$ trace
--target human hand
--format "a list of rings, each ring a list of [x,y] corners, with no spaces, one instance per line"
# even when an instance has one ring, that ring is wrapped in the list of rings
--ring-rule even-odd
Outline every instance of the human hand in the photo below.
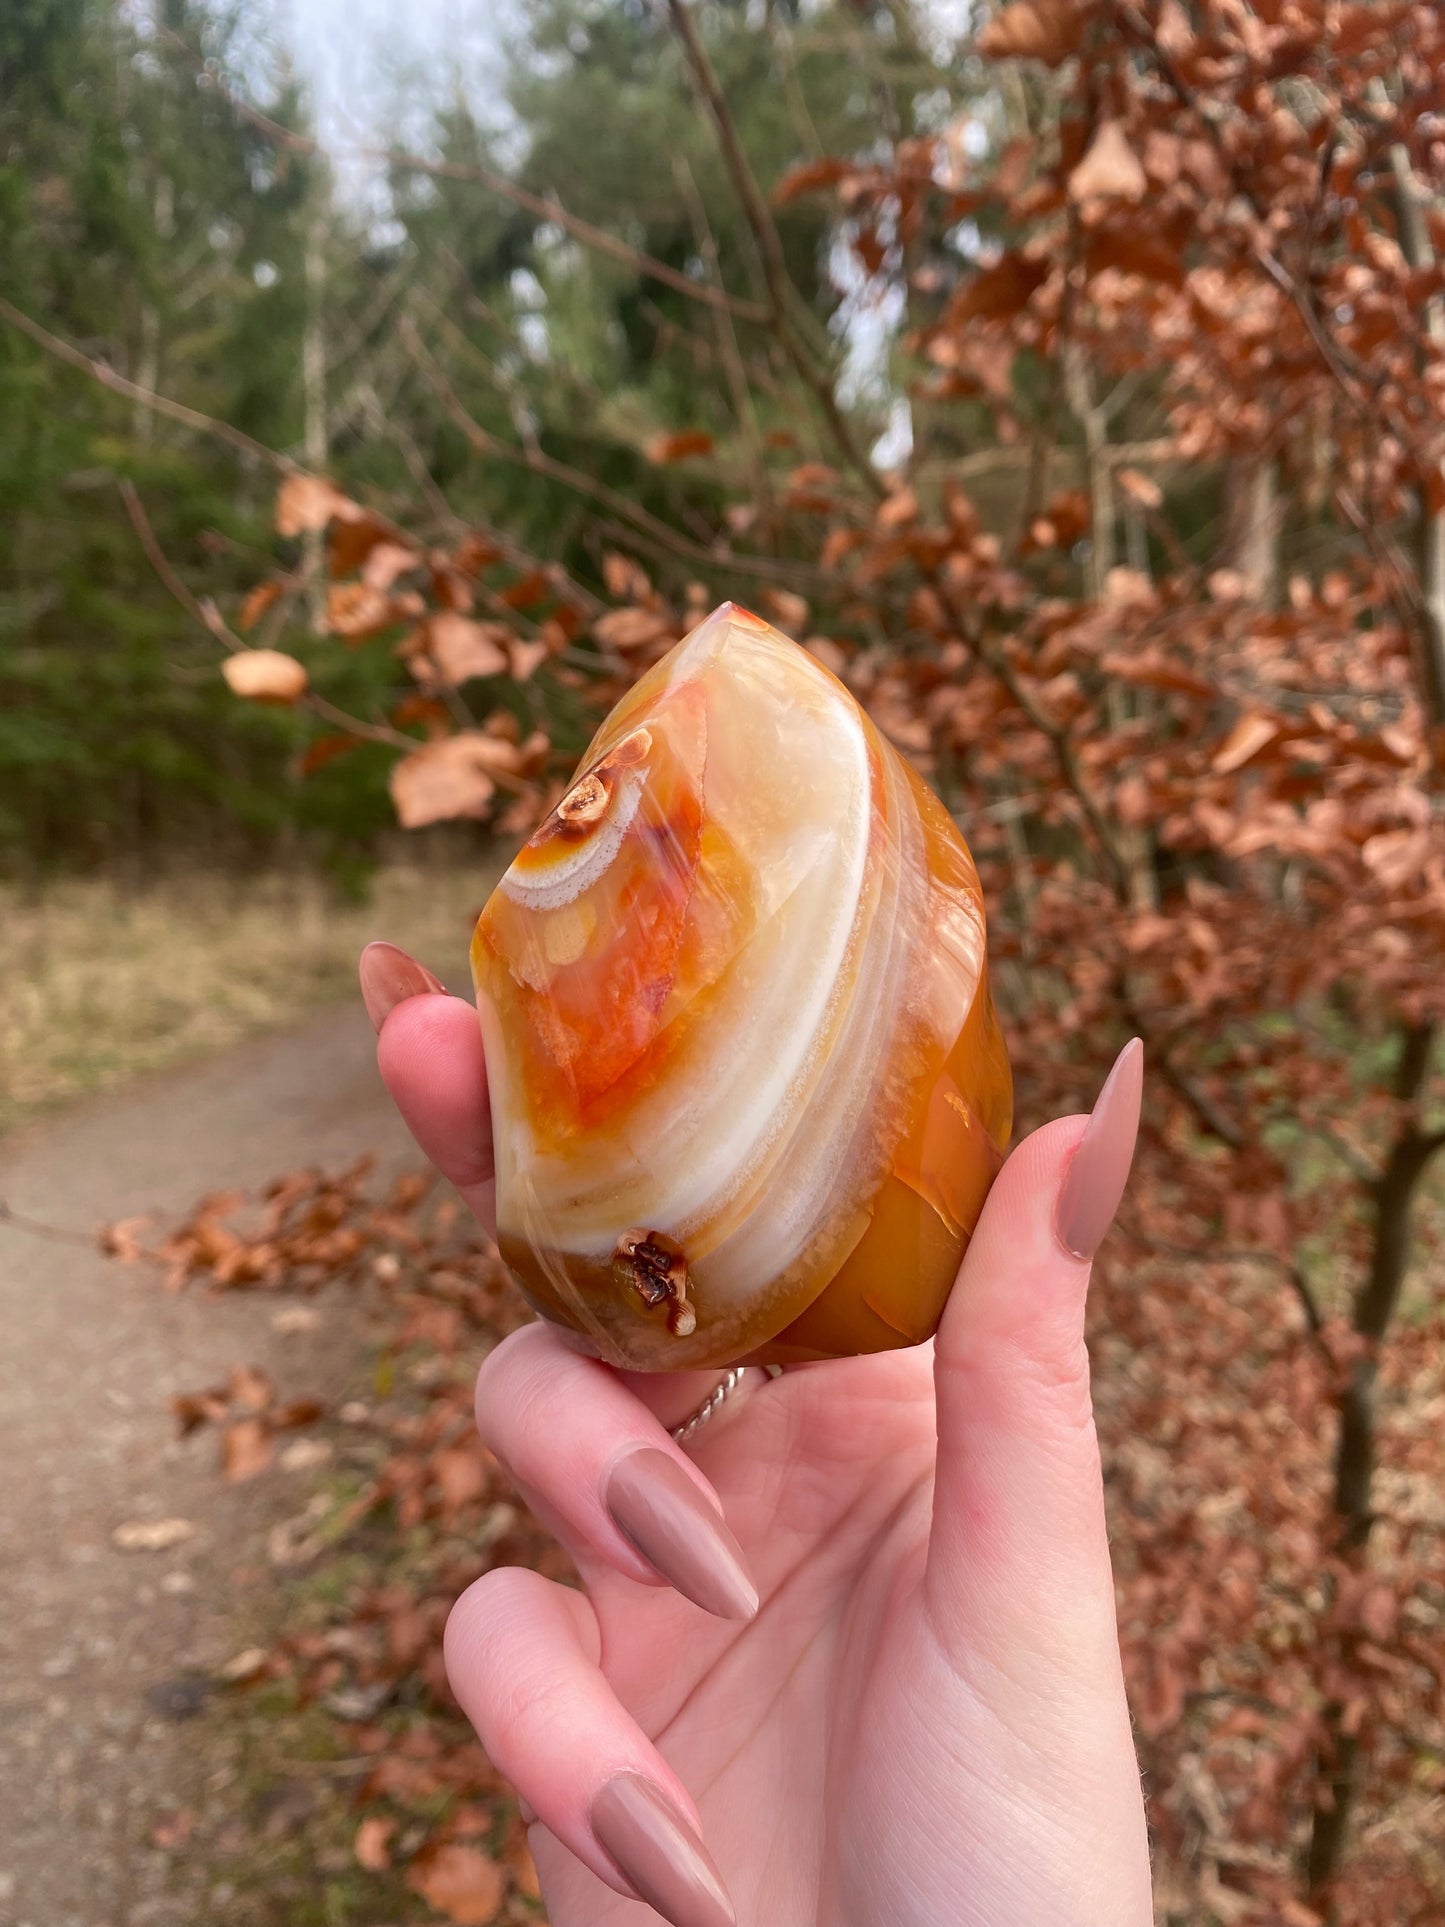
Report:
[[[649,1376],[613,1372],[541,1322],[507,1337],[483,1363],[476,1392],[480,1434],[576,1561],[585,1593],[517,1568],[489,1571],[457,1601],[445,1637],[449,1680],[490,1755],[536,1817],[529,1831],[553,1927],[617,1927],[644,1921],[636,1896],[682,1927],[1146,1927],[1152,1917],[1143,1804],[1123,1685],[1083,1328],[1089,1260],[1115,1214],[1132,1155],[1143,1076],[1137,1041],[1118,1060],[1091,1117],[1056,1120],[1015,1149],[993,1187],[933,1344],[749,1377],[683,1448],[667,1434],[713,1390],[718,1373]],[[401,952],[373,945],[361,967],[384,1079],[420,1145],[490,1228],[495,1225],[486,1070],[475,1013]]]

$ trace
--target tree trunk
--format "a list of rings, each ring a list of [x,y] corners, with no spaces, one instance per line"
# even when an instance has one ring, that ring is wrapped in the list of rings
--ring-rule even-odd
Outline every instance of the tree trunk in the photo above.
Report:
[[[1339,1423],[1333,1503],[1342,1550],[1362,1559],[1373,1522],[1372,1491],[1377,1435],[1376,1389],[1379,1351],[1397,1309],[1409,1264],[1411,1210],[1416,1187],[1433,1154],[1445,1143],[1445,1133],[1424,1129],[1420,1107],[1430,1073],[1435,1035],[1433,1026],[1421,1023],[1403,1029],[1394,1092],[1404,1112],[1373,1190],[1374,1227],[1370,1267],[1354,1301],[1352,1325],[1368,1349],[1354,1364],[1338,1398]],[[1325,1896],[1343,1860],[1361,1764],[1357,1737],[1344,1729],[1344,1708],[1336,1702],[1325,1709],[1326,1734],[1318,1765],[1315,1812],[1305,1871],[1311,1896]]]
[[[325,260],[324,247],[326,225],[324,207],[319,203],[307,230],[304,264],[305,268],[306,303],[302,355],[304,414],[304,449],[306,465],[315,473],[323,473],[328,459],[328,437],[326,403],[326,363],[324,329]],[[309,530],[305,538],[303,555],[310,618],[313,629],[320,632],[325,626],[326,606],[322,532]]]
[[[1278,500],[1276,462],[1268,456],[1249,460],[1242,458],[1230,467],[1227,480],[1230,562],[1248,583],[1252,599],[1269,608],[1277,601],[1279,580],[1279,530],[1282,506]]]

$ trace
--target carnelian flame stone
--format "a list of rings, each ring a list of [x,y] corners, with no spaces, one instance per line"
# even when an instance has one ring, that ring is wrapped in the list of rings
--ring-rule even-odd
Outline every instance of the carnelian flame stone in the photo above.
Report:
[[[653,1371],[843,1356],[912,1344],[931,1336],[1011,1130],[1012,1079],[988,988],[982,896],[970,854],[942,805],[875,729],[847,689],[803,650],[747,611],[725,604],[648,673],[603,724],[569,793],[519,854],[480,917],[471,952],[489,1068],[502,1253],[538,1311],[584,1335],[602,1359]]]

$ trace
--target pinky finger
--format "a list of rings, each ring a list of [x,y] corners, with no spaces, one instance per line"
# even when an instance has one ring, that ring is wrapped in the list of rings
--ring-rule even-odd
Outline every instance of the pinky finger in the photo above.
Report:
[[[598,1666],[601,1635],[586,1597],[522,1568],[500,1568],[477,1581],[458,1601],[447,1624],[445,1648],[449,1683],[492,1760],[554,1836],[615,1892],[645,1901],[675,1927],[735,1927],[736,1916],[720,1876],[699,1835],[697,1811],[675,1774],[615,1695]]]

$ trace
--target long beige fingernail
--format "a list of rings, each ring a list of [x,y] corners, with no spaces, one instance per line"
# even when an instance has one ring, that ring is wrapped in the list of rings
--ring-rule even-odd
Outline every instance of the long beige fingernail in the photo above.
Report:
[[[1121,1201],[1133,1159],[1142,1100],[1143,1044],[1137,1037],[1126,1044],[1108,1075],[1064,1180],[1057,1205],[1056,1228],[1058,1238],[1069,1254],[1090,1260],[1109,1229]]]
[[[663,1450],[641,1446],[624,1456],[610,1473],[603,1500],[618,1529],[654,1569],[678,1591],[705,1610],[730,1619],[751,1619],[758,1609],[759,1595],[736,1539],[685,1472]]]
[[[361,954],[358,967],[362,997],[375,1030],[379,1033],[388,1015],[397,1004],[415,995],[444,992],[445,987],[433,974],[403,950],[389,943],[378,941],[367,945]]]
[[[699,1836],[663,1792],[639,1774],[624,1771],[606,1782],[594,1799],[589,1816],[594,1837],[642,1899],[674,1927],[736,1927],[736,1914],[717,1868]]]

